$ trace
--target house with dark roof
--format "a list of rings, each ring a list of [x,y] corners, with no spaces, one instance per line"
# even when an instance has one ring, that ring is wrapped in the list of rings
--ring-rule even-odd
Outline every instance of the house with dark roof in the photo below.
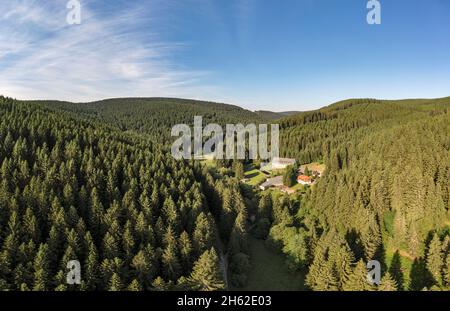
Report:
[[[258,187],[262,190],[266,190],[273,187],[279,187],[283,186],[283,178],[282,176],[279,176],[271,178],[268,179],[262,184]]]

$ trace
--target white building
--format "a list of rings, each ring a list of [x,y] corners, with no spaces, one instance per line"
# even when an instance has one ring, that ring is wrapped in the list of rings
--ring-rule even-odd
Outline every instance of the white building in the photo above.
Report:
[[[271,168],[274,169],[284,169],[287,167],[296,163],[296,161],[295,159],[285,158],[274,157],[271,162]]]

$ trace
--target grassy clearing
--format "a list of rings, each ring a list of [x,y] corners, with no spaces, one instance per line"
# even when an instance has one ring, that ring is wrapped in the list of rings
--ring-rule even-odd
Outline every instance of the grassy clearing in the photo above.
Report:
[[[253,164],[250,164],[245,166],[245,171],[244,176],[249,179],[249,180],[248,184],[254,186],[258,185],[262,183],[267,179],[266,175],[257,169]]]
[[[322,164],[318,162],[313,162],[308,164],[302,165],[301,166],[302,168],[307,167],[308,167],[309,170],[316,171],[320,172],[322,174],[325,170],[326,167],[325,164]]]
[[[216,164],[215,160],[211,159],[204,159],[206,160],[201,160],[201,163],[205,164],[208,168],[216,168]]]
[[[263,240],[259,240],[255,238],[251,237],[249,239],[252,268],[249,274],[248,284],[244,288],[240,288],[237,290],[258,291],[267,291],[271,290],[278,291],[293,291],[304,290],[304,276],[299,272],[294,273],[289,271],[285,263],[284,255],[275,253],[266,248]]]
[[[410,274],[414,260],[411,257],[407,252],[400,250],[399,250],[401,269],[403,275],[404,281],[403,287],[405,288],[409,288],[410,284]],[[385,257],[385,261],[388,268],[389,269],[390,269],[395,252],[395,250],[390,250],[386,252]]]

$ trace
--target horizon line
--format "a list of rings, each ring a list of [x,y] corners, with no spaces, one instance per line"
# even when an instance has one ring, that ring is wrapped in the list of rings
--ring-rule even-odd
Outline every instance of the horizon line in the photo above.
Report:
[[[99,99],[87,101],[74,101],[55,99],[21,99],[2,94],[0,94],[0,97],[8,98],[19,101],[26,102],[60,102],[76,104],[89,104],[102,102],[110,100],[140,99],[160,99],[173,100],[194,101],[206,103],[217,104],[221,104],[225,105],[238,107],[252,112],[265,112],[263,111],[270,112],[278,113],[291,112],[305,112],[316,111],[333,105],[342,102],[352,100],[362,100],[367,99],[383,101],[398,101],[421,100],[434,100],[450,98],[450,95],[441,97],[437,97],[397,98],[384,98],[362,97],[347,98],[343,99],[336,100],[328,104],[315,109],[303,110],[297,110],[295,109],[278,111],[272,110],[259,109],[253,110],[245,107],[238,104],[231,103],[218,100],[211,100],[194,98],[174,97],[152,96],[147,97],[143,96],[123,97],[110,97]]]

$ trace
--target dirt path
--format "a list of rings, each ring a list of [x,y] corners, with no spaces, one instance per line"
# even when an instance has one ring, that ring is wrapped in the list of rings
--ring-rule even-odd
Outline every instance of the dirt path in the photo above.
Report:
[[[223,254],[221,251],[220,256],[220,267],[222,271],[225,284],[225,288],[227,289],[229,288],[228,283],[228,258],[227,254]]]
[[[225,289],[229,289],[228,280],[228,254],[223,251],[226,249],[223,243],[218,235],[217,234],[216,241],[219,249],[218,251],[220,268],[222,272],[225,285]],[[218,229],[217,227],[217,231],[218,233]]]

